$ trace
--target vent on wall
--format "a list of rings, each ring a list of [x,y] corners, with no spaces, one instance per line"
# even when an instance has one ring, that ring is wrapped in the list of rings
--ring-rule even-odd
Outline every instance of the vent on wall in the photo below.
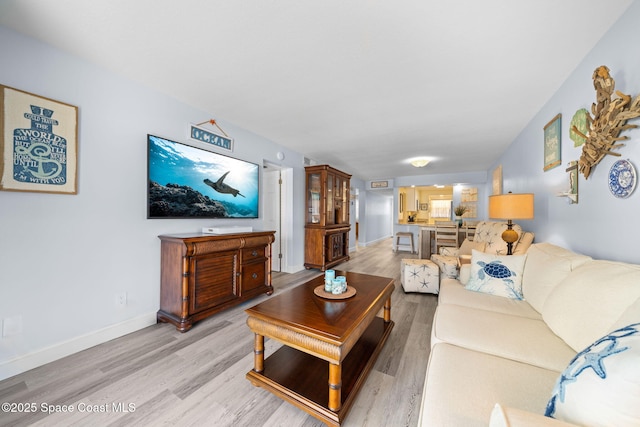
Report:
[[[306,157],[304,157],[303,160],[304,166],[311,166],[316,164],[317,163],[313,160]]]

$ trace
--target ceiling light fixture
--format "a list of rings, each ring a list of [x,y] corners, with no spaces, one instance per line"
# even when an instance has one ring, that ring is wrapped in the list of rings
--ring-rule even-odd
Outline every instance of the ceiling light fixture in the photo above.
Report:
[[[417,167],[422,167],[426,166],[429,162],[429,160],[425,159],[415,159],[410,162],[412,166]]]

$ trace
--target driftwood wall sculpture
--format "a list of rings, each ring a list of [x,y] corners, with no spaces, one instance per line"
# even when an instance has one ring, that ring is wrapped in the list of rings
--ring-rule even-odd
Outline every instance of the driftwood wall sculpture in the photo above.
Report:
[[[629,136],[620,136],[621,132],[627,129],[636,128],[637,125],[627,124],[627,120],[640,117],[640,95],[633,99],[628,95],[615,90],[615,82],[606,66],[600,66],[593,72],[593,81],[596,92],[596,103],[592,104],[591,113],[588,117],[589,123],[589,130],[588,135],[583,135],[575,126],[571,129],[586,139],[579,162],[579,170],[587,180],[593,168],[607,155],[621,156],[618,152],[611,151],[626,145],[617,141],[627,140]]]

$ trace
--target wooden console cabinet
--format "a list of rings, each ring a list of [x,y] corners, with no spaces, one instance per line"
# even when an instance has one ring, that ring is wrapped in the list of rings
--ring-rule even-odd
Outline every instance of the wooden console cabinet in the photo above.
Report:
[[[266,231],[222,235],[190,234],[161,235],[161,294],[160,309],[157,314],[158,321],[173,323],[180,332],[186,332],[192,327],[193,323],[263,293],[270,295],[274,292],[271,282],[271,244],[274,240],[275,231]]]
[[[305,264],[306,269],[317,268],[323,271],[339,263],[349,259],[350,203],[350,175],[326,165],[306,166],[306,186],[307,196],[306,200],[305,239]]]

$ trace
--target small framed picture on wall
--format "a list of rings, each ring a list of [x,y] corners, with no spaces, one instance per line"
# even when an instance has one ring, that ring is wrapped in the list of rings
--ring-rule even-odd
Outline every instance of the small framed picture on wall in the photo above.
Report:
[[[547,171],[560,165],[561,163],[561,114],[557,114],[544,128],[544,165],[543,170]]]
[[[502,194],[502,165],[498,165],[493,171],[492,176],[492,195],[498,195]]]

